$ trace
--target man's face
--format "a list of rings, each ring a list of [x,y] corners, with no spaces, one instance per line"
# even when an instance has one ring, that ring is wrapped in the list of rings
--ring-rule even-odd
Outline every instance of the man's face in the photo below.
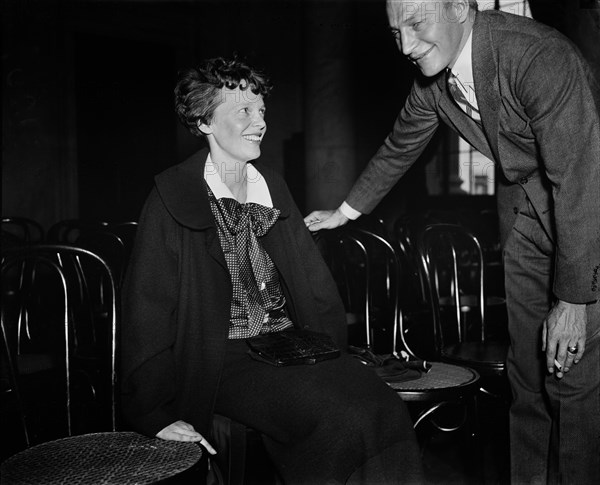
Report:
[[[468,16],[468,3],[464,1],[445,2],[440,0],[387,0],[387,11],[390,28],[400,50],[410,61],[418,67],[425,76],[434,76],[455,62],[460,52],[462,38],[465,31],[465,21]]]

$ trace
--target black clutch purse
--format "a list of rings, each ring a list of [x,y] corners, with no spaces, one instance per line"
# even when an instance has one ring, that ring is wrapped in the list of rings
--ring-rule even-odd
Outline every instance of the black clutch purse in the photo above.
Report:
[[[256,336],[246,339],[251,357],[257,360],[276,366],[284,366],[306,364],[315,364],[321,361],[336,358],[340,355],[340,351],[334,343],[331,337],[325,334],[303,329],[290,329]]]

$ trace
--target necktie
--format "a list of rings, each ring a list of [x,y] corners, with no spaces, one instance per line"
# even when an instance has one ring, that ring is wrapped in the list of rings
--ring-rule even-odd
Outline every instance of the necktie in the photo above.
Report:
[[[481,119],[478,109],[474,105],[469,99],[474,96],[474,91],[471,89],[469,93],[466,88],[454,74],[449,69],[448,74],[447,82],[450,93],[455,101],[463,111],[467,113],[468,116],[477,121],[480,121]]]

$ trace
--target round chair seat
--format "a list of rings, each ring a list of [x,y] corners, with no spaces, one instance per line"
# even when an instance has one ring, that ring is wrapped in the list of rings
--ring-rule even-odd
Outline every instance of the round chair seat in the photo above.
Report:
[[[430,370],[418,379],[409,381],[388,383],[392,389],[398,392],[404,401],[419,401],[448,400],[459,399],[464,396],[472,393],[476,391],[478,387],[479,376],[477,372],[467,367],[460,366],[439,362],[433,362]]]
[[[75,436],[39,444],[16,454],[4,461],[1,466],[2,483],[8,485],[18,484],[45,485],[63,484],[76,485],[104,485],[149,484],[178,474],[190,468],[200,460],[202,453],[201,449],[196,443],[169,441],[148,437],[132,432],[107,432]]]
[[[506,366],[506,361],[508,350],[508,344],[500,342],[463,342],[458,344],[449,345],[442,350],[442,359],[453,364],[469,366],[475,368],[481,373],[496,375],[504,373]]]

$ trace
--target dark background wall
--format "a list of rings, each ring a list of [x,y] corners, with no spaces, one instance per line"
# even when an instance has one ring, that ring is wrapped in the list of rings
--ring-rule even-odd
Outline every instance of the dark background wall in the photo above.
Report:
[[[260,161],[283,171],[303,212],[325,202],[308,200],[306,187],[314,186],[306,164],[317,159],[320,177],[327,177],[328,204],[335,205],[387,134],[413,80],[414,70],[402,59],[388,33],[384,0],[178,1],[2,0],[2,214],[31,217],[47,227],[61,219],[80,217],[110,220],[135,220],[156,173],[182,160],[202,145],[179,126],[172,109],[172,92],[177,70],[208,57],[237,54],[268,72],[276,87],[268,101],[268,132]],[[600,77],[598,1],[537,0],[531,2],[534,15],[565,32],[578,43]],[[426,160],[414,168],[387,199],[388,207],[410,208],[411,202],[426,196]],[[440,155],[436,144],[425,159]]]

